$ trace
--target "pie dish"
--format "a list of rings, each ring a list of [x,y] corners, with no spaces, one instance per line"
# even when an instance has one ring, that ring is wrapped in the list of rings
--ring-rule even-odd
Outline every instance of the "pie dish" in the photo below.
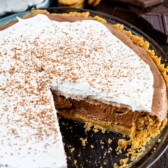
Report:
[[[133,41],[138,43],[137,44],[139,43],[140,45],[144,46],[145,49],[146,47],[149,52],[149,54],[155,58],[156,58],[152,51],[149,51],[148,49],[148,45],[145,41],[141,39],[140,44],[139,41],[140,38],[138,38],[138,41],[137,38],[134,38],[137,40]],[[129,135],[133,134],[131,132],[131,134],[127,131],[128,132],[124,131],[126,132],[122,131],[124,130],[112,128],[114,131],[118,131],[122,133],[128,134]],[[142,143],[141,145],[141,141],[139,141],[138,142],[139,138],[137,139],[138,143],[138,145],[140,144],[141,146],[144,142],[148,141],[148,139],[149,137],[146,138],[146,137],[142,139]],[[81,14],[83,15],[76,13],[72,13],[71,16],[71,18],[74,18],[74,16],[78,15],[78,17],[85,16],[85,14]],[[121,32],[124,31],[120,25],[117,25],[116,27],[118,30],[119,28]],[[57,104],[59,98],[60,98],[58,94],[56,94],[55,99]],[[167,113],[164,111],[165,113],[163,117],[163,118],[165,121],[163,124],[163,126],[165,122],[166,123],[166,118],[165,114]],[[135,39],[132,37],[135,37],[130,33],[127,34],[131,37],[130,38]],[[56,109],[58,106],[58,110],[60,111],[59,109],[62,109],[60,108],[60,104],[58,105],[56,104]],[[162,65],[160,68],[160,69],[163,68],[162,70],[165,72],[166,72],[165,67],[164,69]],[[161,128],[158,128],[160,129],[155,132],[157,133],[153,135],[153,137],[154,135],[155,137],[158,132],[156,132],[161,130]],[[97,17],[95,18],[104,22],[104,20]],[[94,124],[98,125],[102,127],[102,125],[100,124],[95,123],[91,122]],[[62,17],[57,15],[56,16],[61,20]],[[68,100],[64,101],[65,105],[67,105],[66,101]],[[136,145],[133,147],[137,149]],[[37,14],[39,11],[34,12]],[[74,102],[70,102],[70,104],[73,103],[75,104]],[[65,116],[63,113],[59,113],[61,114]],[[90,104],[87,104],[87,108],[89,105]],[[65,17],[64,19],[68,16],[63,16]],[[65,106],[62,108],[64,109],[65,109]],[[76,103],[79,104],[80,104],[80,102]],[[144,134],[146,133],[143,130]],[[158,59],[155,60],[158,61]],[[39,71],[44,71],[42,70],[41,70]],[[80,107],[85,107],[83,106],[82,106]],[[70,117],[68,116],[67,116],[65,117]],[[80,120],[82,119],[80,118],[79,118]],[[157,124],[154,125],[157,126]],[[152,135],[149,136],[152,137]],[[126,31],[125,33],[127,33]],[[163,95],[162,97],[164,97]],[[71,99],[70,101],[72,101]],[[77,119],[76,117],[75,119]],[[88,15],[87,16],[88,18]],[[164,93],[165,95],[165,92]],[[61,101],[62,103],[62,100]],[[69,102],[68,103],[69,105]],[[68,110],[69,112],[69,109]],[[85,115],[86,117],[86,114]],[[113,124],[114,126],[114,123]]]

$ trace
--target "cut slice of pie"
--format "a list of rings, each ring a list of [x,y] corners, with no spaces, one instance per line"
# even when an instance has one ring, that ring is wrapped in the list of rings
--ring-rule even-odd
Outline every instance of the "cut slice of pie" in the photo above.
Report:
[[[151,137],[155,137],[165,125],[167,121],[167,70],[160,62],[159,58],[156,57],[153,51],[149,50],[149,44],[141,38],[133,35],[123,29],[121,25],[112,26],[99,17],[91,18],[88,13],[50,14],[45,11],[35,11],[26,19],[18,19],[17,23],[14,22],[1,27],[0,36],[0,77],[1,81],[0,86],[0,142],[1,146],[0,151],[1,164],[16,167],[66,167],[66,159],[57,120],[56,111],[61,115],[68,118],[84,122],[88,122],[97,127],[114,131],[131,136],[130,137],[133,149],[140,149]]]

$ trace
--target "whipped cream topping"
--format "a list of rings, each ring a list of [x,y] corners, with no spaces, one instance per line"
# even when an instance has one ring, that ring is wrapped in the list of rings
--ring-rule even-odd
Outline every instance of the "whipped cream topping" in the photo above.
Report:
[[[0,164],[23,168],[30,167],[66,167],[66,161],[60,132],[52,95],[51,90],[55,90],[66,97],[71,97],[79,100],[88,98],[106,103],[118,105],[125,105],[134,111],[142,111],[151,112],[153,96],[153,75],[148,65],[140,59],[138,55],[117,38],[102,24],[96,21],[91,20],[79,21],[73,23],[52,21],[46,15],[39,15],[28,19],[19,19],[18,23],[0,32],[0,122]]]

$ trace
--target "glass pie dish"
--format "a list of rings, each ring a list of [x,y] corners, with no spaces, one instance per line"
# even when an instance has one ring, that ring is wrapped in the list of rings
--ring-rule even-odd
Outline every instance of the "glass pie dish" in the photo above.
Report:
[[[60,117],[60,126],[63,137],[63,139],[65,146],[65,150],[67,155],[68,165],[72,165],[69,167],[107,167],[112,168],[114,163],[118,163],[120,159],[124,158],[126,153],[117,153],[115,149],[116,149],[118,144],[118,140],[122,138],[129,138],[127,137],[123,137],[121,134],[109,131],[104,133],[100,132],[96,132],[92,129],[86,132],[83,123],[81,123]],[[130,162],[130,167],[150,167],[164,152],[168,146],[168,127],[167,125],[158,136],[153,139],[146,145],[146,149],[140,157]],[[157,43],[150,38],[138,29],[130,24],[115,17],[99,12],[91,11],[82,9],[58,8],[49,8],[48,11],[52,13],[66,13],[74,11],[79,12],[87,12],[89,11],[91,16],[99,16],[107,20],[108,24],[114,24],[118,23],[123,24],[125,29],[131,31],[134,35],[142,37],[150,43],[150,48],[155,51],[157,55],[161,57],[162,62],[166,65],[168,65],[168,60],[164,54],[164,53]],[[0,22],[0,26],[15,19],[17,15],[19,17],[23,16],[28,12],[23,12],[1,19]],[[80,143],[85,142],[87,138],[87,145]]]

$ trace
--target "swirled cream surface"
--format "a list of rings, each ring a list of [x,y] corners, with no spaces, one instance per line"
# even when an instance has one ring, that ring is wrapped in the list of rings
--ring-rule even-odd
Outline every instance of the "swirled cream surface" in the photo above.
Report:
[[[15,167],[23,168],[30,167],[34,168],[39,167],[66,167],[66,159],[63,146],[62,139],[59,128],[51,90],[55,90],[66,97],[82,100],[87,98],[109,104],[113,104],[118,106],[123,105],[134,111],[140,111],[151,112],[153,96],[153,76],[149,67],[137,54],[118,39],[102,24],[96,21],[90,20],[77,21],[72,23],[52,21],[46,15],[38,15],[28,19],[18,19],[19,22],[8,28],[0,32],[0,114],[0,164]]]

